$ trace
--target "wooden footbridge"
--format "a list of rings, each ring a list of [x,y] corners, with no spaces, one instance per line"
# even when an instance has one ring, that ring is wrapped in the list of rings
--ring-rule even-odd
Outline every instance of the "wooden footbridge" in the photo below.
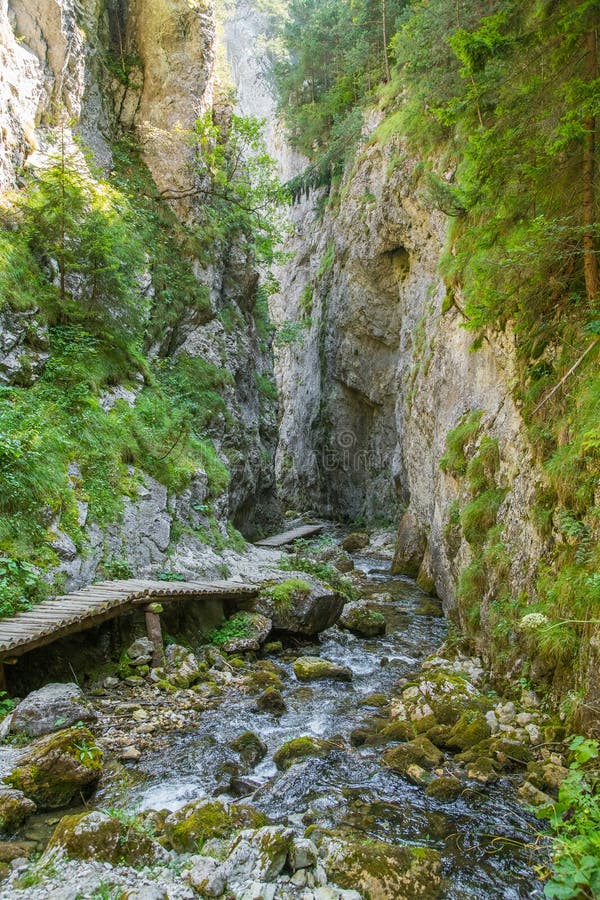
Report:
[[[24,654],[70,635],[90,628],[139,608],[144,610],[148,635],[155,648],[153,664],[160,665],[163,657],[163,645],[160,621],[163,603],[186,599],[220,599],[225,600],[248,599],[258,595],[258,587],[230,581],[203,581],[175,582],[136,580],[118,580],[92,584],[77,591],[42,602],[32,609],[10,618],[0,619],[0,688],[4,687],[4,664],[14,662]]]

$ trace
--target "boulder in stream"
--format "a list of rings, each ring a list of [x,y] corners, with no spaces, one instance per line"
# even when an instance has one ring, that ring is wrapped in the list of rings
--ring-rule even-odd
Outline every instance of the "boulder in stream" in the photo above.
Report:
[[[93,722],[97,720],[97,714],[85,700],[82,690],[74,683],[51,683],[31,693],[20,702],[12,714],[10,729],[11,733],[21,732],[33,738],[49,734],[71,726],[79,722]]]
[[[241,612],[232,617],[231,622],[240,621],[240,635],[233,635],[221,645],[223,650],[227,653],[241,653],[251,651],[258,651],[269,635],[272,629],[272,620],[258,612]]]
[[[343,550],[349,553],[353,553],[364,549],[369,545],[370,541],[369,535],[367,533],[359,532],[353,532],[341,540],[340,545]]]
[[[283,744],[275,753],[273,757],[275,764],[280,771],[285,771],[297,763],[313,757],[324,757],[331,751],[332,745],[328,741],[308,736],[301,736],[303,737],[294,738]]]
[[[218,800],[202,800],[191,802],[168,816],[164,822],[165,843],[178,852],[196,852],[199,844],[214,838],[220,839],[229,838],[238,831],[245,828],[258,828],[267,824],[267,818],[250,806],[242,804],[228,805]]]
[[[386,630],[386,624],[384,616],[379,612],[370,609],[366,603],[358,601],[354,601],[345,605],[339,620],[339,626],[344,628],[357,635],[369,638],[384,634]]]
[[[443,762],[444,755],[425,735],[420,735],[412,740],[391,749],[384,754],[383,759],[384,764],[398,774],[406,774],[411,765],[416,765],[428,770],[435,768]]]
[[[102,770],[103,752],[96,745],[92,733],[84,727],[68,729],[43,737],[26,750],[21,758],[19,767],[4,779],[6,783],[21,791],[41,809],[54,809],[66,806],[77,796],[90,793],[99,780]]]
[[[320,657],[310,656],[296,658],[293,666],[296,677],[299,681],[332,680],[341,681],[352,681],[352,670],[348,667],[340,665],[334,662]]]
[[[284,713],[286,709],[285,701],[280,690],[273,686],[268,686],[260,695],[256,701],[257,709],[263,712],[268,712],[274,715],[280,715]]]
[[[328,880],[344,888],[353,888],[372,900],[389,900],[394,897],[409,900],[426,897],[433,900],[441,895],[442,883],[442,869],[440,853],[434,849],[406,846],[394,846],[380,841],[356,842],[352,843],[333,839],[322,848],[325,852],[324,866]]]
[[[242,760],[247,766],[251,768],[255,766],[265,757],[268,748],[264,741],[257,735],[253,732],[247,731],[232,741],[229,745],[235,752],[239,754]]]
[[[345,598],[342,594],[328,587],[312,576],[301,573],[290,573],[288,577],[265,587],[254,605],[256,610],[272,620],[273,630],[306,636],[313,636],[329,628],[336,623],[343,609]]]

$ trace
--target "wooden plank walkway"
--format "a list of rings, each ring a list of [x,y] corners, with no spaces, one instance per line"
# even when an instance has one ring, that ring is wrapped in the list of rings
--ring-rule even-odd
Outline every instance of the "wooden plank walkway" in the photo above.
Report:
[[[156,640],[160,639],[159,616],[149,608],[153,604],[174,601],[187,597],[228,599],[249,598],[257,595],[258,587],[227,581],[213,581],[171,582],[144,580],[119,580],[93,584],[72,593],[45,601],[29,611],[21,613],[11,618],[0,619],[0,666],[30,651],[51,643],[63,637],[95,626],[139,607],[145,608],[149,635],[152,627],[158,629]]]
[[[291,530],[277,534],[271,537],[255,542],[256,546],[268,548],[276,548],[293,543],[296,539],[306,538],[319,533],[325,528],[324,524],[309,525],[301,526]]]

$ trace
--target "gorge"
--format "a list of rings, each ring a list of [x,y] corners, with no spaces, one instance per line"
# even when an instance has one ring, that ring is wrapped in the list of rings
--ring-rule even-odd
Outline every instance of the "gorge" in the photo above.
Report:
[[[529,5],[481,0],[393,2],[214,0],[0,0],[0,616],[6,619],[96,581],[228,579],[261,586],[257,603],[169,612],[164,668],[130,652],[144,632],[139,615],[60,641],[8,666],[1,753],[0,821],[5,839],[0,897],[242,897],[246,898],[591,897],[600,895],[597,786],[600,621],[598,304],[595,135],[599,97],[596,5],[585,0]],[[29,735],[17,725],[20,710],[49,682],[68,685],[89,717],[59,711],[47,731]],[[30,784],[25,774],[45,740],[82,782],[64,801]],[[291,524],[324,520],[324,535],[286,554],[250,543]],[[551,820],[550,838],[534,811]]]

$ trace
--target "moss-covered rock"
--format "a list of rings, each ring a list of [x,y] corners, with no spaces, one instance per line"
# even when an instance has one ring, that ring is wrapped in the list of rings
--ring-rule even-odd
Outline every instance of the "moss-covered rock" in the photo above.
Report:
[[[273,686],[268,686],[256,700],[256,704],[259,710],[271,713],[275,715],[280,715],[286,711],[286,705],[283,696],[280,690]]]
[[[350,631],[356,635],[369,638],[379,635],[384,634],[386,629],[386,624],[384,616],[379,612],[372,610],[364,603],[357,601],[346,604],[343,610],[338,623],[341,627]]]
[[[232,633],[221,645],[222,649],[228,653],[236,653],[254,651],[258,651],[264,643],[271,632],[272,624],[271,619],[257,612],[242,612],[235,615],[222,626],[223,632],[229,623],[238,622],[242,624],[239,634]]]
[[[443,762],[444,755],[437,747],[422,734],[412,740],[391,749],[384,754],[383,759],[384,764],[394,772],[405,775],[412,764],[428,770],[435,768]]]
[[[48,850],[62,848],[68,856],[74,859],[102,861],[116,866],[121,863],[137,867],[153,864],[167,858],[166,851],[135,818],[112,816],[99,810],[79,815],[71,815],[63,817],[57,826],[48,845]]]
[[[497,735],[493,739],[490,743],[490,755],[499,763],[501,767],[507,771],[517,770],[526,766],[533,758],[533,754],[530,748],[518,739]]]
[[[346,681],[352,681],[352,672],[350,668],[340,665],[329,660],[318,657],[307,656],[298,658],[294,663],[294,673],[299,681],[327,680]]]
[[[267,752],[267,746],[261,738],[253,732],[247,731],[231,742],[229,745],[235,752],[239,754],[243,762],[249,767],[254,767],[263,759]]]
[[[178,852],[197,852],[204,842],[213,838],[228,838],[244,828],[260,828],[268,823],[268,818],[248,805],[236,805],[228,806],[217,800],[202,800],[192,802],[168,816],[164,824],[164,837],[160,839],[167,845]]]
[[[176,645],[171,645],[166,648],[165,655],[165,680],[179,688],[186,689],[203,680],[207,674],[207,670],[190,650],[182,646]]]
[[[426,794],[431,797],[442,802],[453,802],[459,797],[462,791],[462,785],[458,778],[454,776],[441,776],[432,780],[428,785],[426,789]]]
[[[498,780],[498,774],[493,762],[489,757],[482,756],[478,758],[468,765],[467,770],[467,777],[471,779],[476,780],[483,784],[491,783]]]
[[[454,726],[447,740],[447,746],[451,749],[462,750],[466,750],[472,747],[491,736],[491,729],[483,713],[478,710],[472,709],[464,712]]]
[[[366,548],[370,542],[369,534],[362,532],[353,532],[341,540],[340,546],[343,550],[349,553],[353,553]]]
[[[442,886],[441,857],[437,851],[418,847],[394,846],[378,841],[366,841],[362,843],[349,843],[333,840],[328,843],[324,866],[328,880],[343,888],[357,890],[368,900],[389,900],[394,897],[409,900],[416,898],[438,898],[441,894]]]
[[[36,812],[37,807],[35,803],[25,795],[22,791],[5,787],[0,787],[0,833],[8,834],[13,832],[31,815]]]
[[[436,746],[442,749],[448,749],[448,741],[453,728],[448,725],[437,724],[427,730],[426,735],[431,742]]]
[[[275,753],[273,758],[276,765],[279,770],[286,770],[295,764],[311,757],[325,757],[331,749],[330,743],[326,741],[308,736],[302,736],[288,741],[281,746]]]
[[[70,728],[42,738],[30,747],[23,755],[20,765],[4,781],[21,791],[41,809],[53,809],[68,805],[76,796],[90,794],[101,776],[103,754],[101,749],[97,747],[92,733],[87,728]]]

